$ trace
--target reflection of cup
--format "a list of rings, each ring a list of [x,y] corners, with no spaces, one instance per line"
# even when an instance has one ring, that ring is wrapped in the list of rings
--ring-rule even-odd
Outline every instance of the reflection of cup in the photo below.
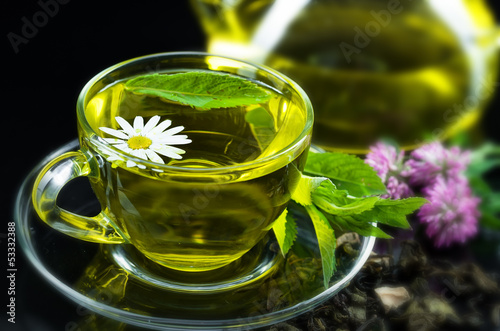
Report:
[[[35,183],[33,198],[35,208],[41,219],[55,229],[81,240],[113,244],[131,244],[151,260],[170,268],[187,271],[201,271],[215,269],[236,260],[261,240],[284,209],[297,182],[298,171],[303,168],[309,145],[313,118],[311,104],[300,87],[283,75],[270,69],[231,59],[200,53],[165,53],[138,58],[115,65],[94,77],[83,89],[78,99],[77,111],[80,151],[67,153],[53,160],[42,170]],[[169,74],[188,71],[211,71],[235,75],[250,80],[268,91],[274,96],[265,103],[229,108],[202,110],[156,97],[151,97],[124,90],[123,83],[132,77],[153,73]],[[160,127],[168,117],[173,126],[182,126],[191,143],[184,141],[182,159],[164,157],[160,163],[143,159],[131,145],[131,138],[127,142],[130,154],[117,147],[104,127],[120,131],[126,127],[145,128],[153,121]],[[74,214],[57,206],[56,200],[60,190],[70,179],[87,176],[103,210],[95,218]],[[137,150],[145,142],[137,139],[133,142]]]
[[[334,149],[358,153],[366,152],[368,146],[380,138],[389,138],[406,149],[414,148],[428,138],[444,139],[477,123],[482,111],[491,97],[496,76],[498,34],[493,18],[484,1],[441,0],[407,1],[367,0],[352,1],[330,0],[276,0],[254,1],[190,0],[208,36],[208,52],[238,57],[265,64],[289,76],[301,85],[310,97],[315,110],[315,121],[313,143],[327,149]]]

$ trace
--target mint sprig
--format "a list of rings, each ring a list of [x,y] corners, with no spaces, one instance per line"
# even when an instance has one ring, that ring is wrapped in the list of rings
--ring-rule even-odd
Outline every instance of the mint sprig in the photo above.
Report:
[[[378,176],[374,169],[366,165],[363,160],[353,155],[338,153],[309,153],[304,171],[308,175],[328,177],[339,189],[348,191],[350,195],[360,197],[370,195],[382,194],[386,193],[386,188],[382,181]]]
[[[191,71],[191,72],[168,74],[154,74],[141,76],[128,80],[125,84],[125,89],[134,93],[163,98],[172,101],[179,102],[183,104],[203,110],[207,110],[215,108],[224,108],[251,105],[261,103],[270,99],[272,95],[267,91],[251,81],[233,75],[204,71]]]
[[[292,200],[299,204],[304,206],[314,226],[316,236],[318,240],[322,262],[324,285],[327,289],[330,280],[336,269],[335,253],[336,243],[335,228],[345,231],[352,231],[364,236],[372,236],[380,238],[392,238],[374,224],[379,223],[405,229],[411,228],[406,218],[428,201],[418,197],[399,200],[382,199],[378,194],[386,193],[385,186],[372,168],[356,156],[339,153],[310,153],[308,157],[304,172],[299,174],[299,182],[295,183],[296,188],[292,195]],[[288,224],[286,228],[281,220],[272,227],[284,255],[289,250],[297,233],[291,228],[295,222]]]

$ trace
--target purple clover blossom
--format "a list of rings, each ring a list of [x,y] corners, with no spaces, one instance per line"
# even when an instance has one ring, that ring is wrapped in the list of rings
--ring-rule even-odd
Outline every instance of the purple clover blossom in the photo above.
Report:
[[[417,215],[420,222],[426,226],[426,235],[433,240],[436,247],[447,247],[454,243],[463,243],[477,233],[480,214],[478,207],[481,200],[472,194],[468,180],[465,176],[465,171],[470,163],[469,152],[463,152],[457,147],[446,148],[439,142],[430,143],[417,149],[410,154],[408,161],[404,162],[404,151],[398,152],[394,146],[384,144],[380,142],[370,148],[370,152],[366,157],[365,162],[373,168],[385,184],[388,192],[383,198],[401,199],[414,195],[412,188],[418,191],[430,202],[421,208]]]
[[[467,179],[464,174],[470,162],[470,153],[461,151],[457,146],[446,149],[440,142],[433,142],[417,149],[411,153],[410,158],[407,163],[411,186],[420,186],[424,197],[430,202],[420,208],[418,216],[421,223],[426,224],[426,234],[433,240],[436,247],[447,247],[454,243],[463,243],[478,232],[478,220],[480,216],[478,209],[481,200],[473,196]]]
[[[381,197],[384,198],[388,198],[395,199],[395,200],[407,198],[413,195],[413,193],[411,189],[406,182],[402,181],[400,181],[397,177],[393,176],[390,176],[387,181],[386,186],[387,192],[389,192]]]
[[[429,185],[434,182],[439,175],[449,178],[453,178],[458,176],[466,169],[470,162],[469,152],[463,152],[457,147],[453,147],[446,149],[440,142],[434,142],[423,146],[413,151],[410,156],[411,158],[407,162],[408,170],[407,174],[410,176],[410,185],[421,186]]]
[[[398,152],[394,146],[380,142],[370,147],[370,153],[367,154],[365,162],[373,168],[387,187],[388,194],[382,196],[382,198],[388,198],[397,199],[406,198],[414,194],[406,182],[405,177],[407,177],[407,167],[404,163],[404,151]]]
[[[478,219],[480,214],[477,208],[480,202],[479,198],[472,196],[467,179],[462,176],[456,176],[445,178],[441,175],[438,175],[431,186],[426,187],[422,190],[429,203],[421,207],[418,216],[421,222],[427,225],[426,234],[433,239],[436,247],[450,246],[453,242],[463,243],[468,239],[474,236],[477,232]]]

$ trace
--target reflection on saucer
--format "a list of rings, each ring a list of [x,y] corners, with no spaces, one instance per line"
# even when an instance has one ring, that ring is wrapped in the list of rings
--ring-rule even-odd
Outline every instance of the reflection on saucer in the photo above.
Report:
[[[272,252],[274,247],[279,250],[274,242],[267,239],[241,259],[219,270],[201,273],[188,273],[171,270],[160,266],[142,256],[132,247],[103,245],[83,272],[81,277],[74,285],[74,289],[94,301],[126,311],[146,316],[152,315],[164,318],[209,319],[218,318],[230,319],[236,317],[244,318],[277,311],[285,307],[292,306],[310,298],[324,290],[321,275],[321,261],[317,251],[306,245],[299,245],[287,255],[287,260],[283,259],[279,252]],[[227,287],[222,290],[207,291],[211,284],[225,284],[220,280],[229,279],[238,279],[254,270],[246,267],[254,265],[260,255],[265,255],[271,251],[270,257],[274,263],[270,269],[260,277],[233,287]],[[133,273],[138,269],[127,270],[123,265],[135,264],[141,269],[138,275]],[[130,261],[123,263],[124,254]],[[194,289],[185,290],[189,283]],[[148,277],[142,277],[146,272]],[[345,269],[343,265],[338,269]],[[184,276],[184,282],[180,283]]]

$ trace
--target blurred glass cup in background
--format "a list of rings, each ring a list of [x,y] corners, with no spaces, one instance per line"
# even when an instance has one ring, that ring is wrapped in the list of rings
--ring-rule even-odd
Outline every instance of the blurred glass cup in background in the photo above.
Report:
[[[366,153],[369,145],[382,138],[393,140],[405,149],[412,149],[431,139],[445,139],[461,131],[475,126],[493,93],[497,76],[497,49],[499,41],[499,32],[491,11],[483,0],[224,0],[190,0],[208,37],[207,52],[240,58],[268,65],[289,76],[302,86],[313,102],[315,113],[313,143],[328,150],[337,150],[354,153]]]

